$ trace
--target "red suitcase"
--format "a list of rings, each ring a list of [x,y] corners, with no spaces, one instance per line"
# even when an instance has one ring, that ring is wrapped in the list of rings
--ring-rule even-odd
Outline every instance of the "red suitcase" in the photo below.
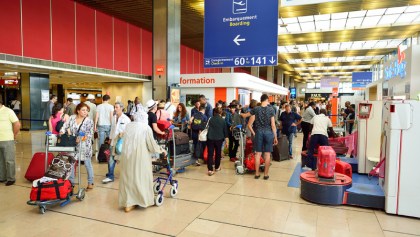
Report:
[[[25,174],[25,178],[29,181],[33,181],[40,178],[44,176],[45,172],[45,152],[38,152],[33,155],[33,156],[31,161]],[[54,156],[52,153],[48,153],[48,166],[50,165]]]
[[[67,180],[60,179],[52,182],[42,183],[38,183],[38,187],[32,187],[30,195],[30,200],[33,201],[44,201],[60,199],[66,199],[70,193],[72,189],[71,181]]]
[[[320,146],[318,150],[318,163],[317,161],[318,176],[324,178],[333,178],[334,176],[335,169],[336,163],[336,154],[332,147],[328,146]]]
[[[342,161],[339,159],[337,159],[336,162],[335,168],[335,172],[349,176],[351,179],[352,175],[352,168],[350,164]]]

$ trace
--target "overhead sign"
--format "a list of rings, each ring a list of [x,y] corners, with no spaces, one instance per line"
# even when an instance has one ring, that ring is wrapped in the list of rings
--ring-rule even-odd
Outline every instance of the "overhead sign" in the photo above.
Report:
[[[344,1],[342,0],[281,0],[281,7],[295,6],[302,5],[317,4],[322,3],[333,2],[340,1]]]
[[[339,77],[323,77],[322,79],[321,77],[320,84],[321,88],[332,88],[339,87],[339,83],[340,81]]]
[[[278,14],[278,0],[205,0],[204,31],[204,68],[262,66],[277,65]]]
[[[19,80],[15,79],[0,79],[0,85],[9,86],[14,86],[19,85]]]
[[[352,75],[352,89],[362,89],[366,87],[366,85],[370,84],[372,81],[372,76],[373,76],[372,72],[353,72]]]

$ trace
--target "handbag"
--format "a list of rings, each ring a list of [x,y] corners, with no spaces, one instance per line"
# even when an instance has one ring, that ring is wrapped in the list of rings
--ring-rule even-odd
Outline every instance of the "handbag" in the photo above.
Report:
[[[67,133],[63,133],[60,138],[60,142],[56,145],[58,146],[65,147],[75,147],[77,144],[77,136],[75,135],[70,135]],[[86,118],[87,117],[85,117],[79,127],[77,131],[77,135],[78,134]]]
[[[207,136],[209,123],[211,119],[212,118],[210,118],[207,123],[205,129],[201,131],[201,133],[199,135],[199,141],[205,142],[206,140],[207,142]]]
[[[119,138],[116,143],[115,148],[115,154],[117,155],[121,155],[122,152],[123,138]]]

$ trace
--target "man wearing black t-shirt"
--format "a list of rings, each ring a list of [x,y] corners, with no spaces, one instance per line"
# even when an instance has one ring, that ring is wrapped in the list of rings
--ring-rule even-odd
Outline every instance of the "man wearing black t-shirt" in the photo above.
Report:
[[[146,105],[148,109],[148,123],[149,125],[152,129],[155,139],[157,134],[162,135],[166,134],[158,128],[157,123],[157,117],[155,113],[157,110],[157,105],[155,101],[153,100],[149,100],[146,104]]]

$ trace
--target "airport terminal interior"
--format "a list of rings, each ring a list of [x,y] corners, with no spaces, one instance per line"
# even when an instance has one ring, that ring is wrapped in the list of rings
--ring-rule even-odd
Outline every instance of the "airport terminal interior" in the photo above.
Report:
[[[0,28],[4,33],[0,40],[0,200],[0,237],[83,236],[220,236],[333,237],[344,236],[401,237],[420,236],[420,177],[417,147],[420,130],[420,30],[420,0],[61,0],[0,0]],[[221,149],[221,159],[215,158]],[[112,140],[107,145],[106,135]]]

